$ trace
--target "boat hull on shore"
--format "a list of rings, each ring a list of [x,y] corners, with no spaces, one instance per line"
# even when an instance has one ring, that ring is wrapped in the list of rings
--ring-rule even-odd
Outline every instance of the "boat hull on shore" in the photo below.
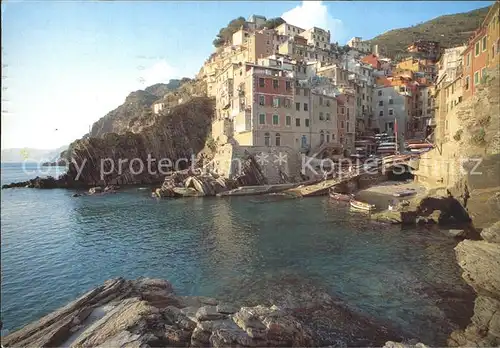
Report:
[[[351,199],[350,202],[351,207],[355,208],[356,209],[367,211],[372,211],[376,209],[376,207],[375,205]]]
[[[339,201],[350,202],[353,197],[354,196],[350,194],[346,194],[338,193],[330,191],[329,193],[329,197],[332,199]]]

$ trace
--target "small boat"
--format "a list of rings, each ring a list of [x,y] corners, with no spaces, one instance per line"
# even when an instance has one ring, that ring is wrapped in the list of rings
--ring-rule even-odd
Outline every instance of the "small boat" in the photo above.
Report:
[[[330,198],[340,201],[350,202],[353,197],[353,195],[349,194],[338,193],[331,191],[329,193]]]
[[[363,202],[362,202],[352,199],[350,202],[351,207],[362,210],[369,211],[375,210],[376,206],[375,205]]]
[[[404,190],[396,192],[392,195],[395,197],[403,197],[410,196],[417,193],[416,192],[414,189],[406,189],[408,190]]]
[[[428,148],[432,149],[434,147],[433,144],[425,143],[416,143],[412,144],[408,144],[407,147],[410,149],[428,149]]]

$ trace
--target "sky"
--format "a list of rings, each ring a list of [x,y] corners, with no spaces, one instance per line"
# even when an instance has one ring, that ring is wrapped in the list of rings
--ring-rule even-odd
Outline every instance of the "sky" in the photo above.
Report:
[[[239,1],[201,2],[149,1],[59,1],[55,0],[35,1],[29,0],[19,1],[5,0],[1,4],[2,24],[2,106],[1,149],[22,147],[52,149],[68,144],[88,132],[91,124],[121,104],[130,92],[161,82],[168,82],[170,78],[193,77],[213,50],[212,42],[219,30],[235,17],[257,14],[271,18],[280,16],[288,22],[305,28],[316,26],[331,30],[332,41],[344,44],[353,36],[369,39],[391,29],[406,27],[446,14],[464,12],[491,5],[494,1],[446,1],[442,2],[392,1],[309,1],[301,2],[279,1],[251,2]]]

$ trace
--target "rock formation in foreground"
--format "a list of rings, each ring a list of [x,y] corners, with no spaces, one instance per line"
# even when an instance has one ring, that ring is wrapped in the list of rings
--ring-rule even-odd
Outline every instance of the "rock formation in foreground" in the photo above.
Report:
[[[401,340],[400,336],[374,324],[365,318],[343,309],[327,294],[311,290],[306,294],[299,294],[292,300],[287,294],[287,299],[281,305],[241,307],[206,297],[176,296],[169,281],[145,278],[130,281],[119,278],[106,281],[102,286],[90,291],[71,303],[48,315],[3,338],[1,343],[6,347],[54,347],[58,346],[71,347],[193,347],[256,347],[271,346],[294,347],[339,345],[344,346],[382,346],[386,340]]]
[[[480,233],[483,240],[477,241],[465,240],[458,244],[455,249],[458,262],[463,271],[463,277],[469,285],[473,287],[477,294],[477,297],[475,301],[474,312],[470,325],[463,331],[454,331],[448,341],[449,346],[476,347],[492,347],[500,345],[500,221],[485,229]]]

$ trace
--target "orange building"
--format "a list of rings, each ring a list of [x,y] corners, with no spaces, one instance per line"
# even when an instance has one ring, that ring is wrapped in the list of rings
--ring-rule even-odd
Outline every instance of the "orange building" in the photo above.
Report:
[[[474,95],[477,87],[482,81],[486,74],[486,69],[493,67],[498,66],[499,62],[499,33],[500,29],[499,16],[499,0],[498,0],[491,7],[487,15],[480,28],[478,28],[469,42],[467,47],[463,53],[463,96],[464,100]]]
[[[376,55],[372,54],[362,58],[361,61],[364,63],[369,64],[375,69],[380,70],[381,68],[381,64]]]
[[[463,51],[463,89],[464,87],[463,96],[465,100],[475,94],[476,87],[481,83],[481,78],[485,75],[487,59],[487,37],[485,28],[480,28],[469,41],[467,48]]]

